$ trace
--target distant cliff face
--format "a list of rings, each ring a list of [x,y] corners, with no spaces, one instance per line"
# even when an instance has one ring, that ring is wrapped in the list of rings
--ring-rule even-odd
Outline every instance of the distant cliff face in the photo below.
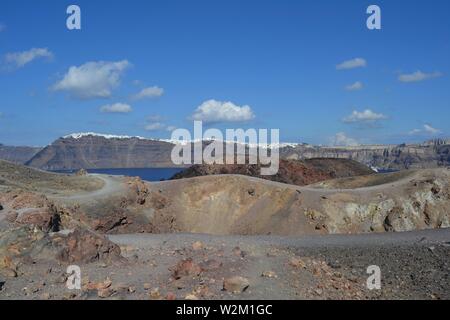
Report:
[[[173,144],[161,141],[142,139],[137,137],[121,138],[113,138],[100,136],[88,135],[88,136],[60,138],[42,150],[29,160],[26,164],[33,167],[49,170],[79,169],[112,168],[137,168],[160,167],[173,167],[170,157]]]
[[[425,143],[414,145],[400,145],[396,146],[390,145],[368,146],[346,147],[318,147],[305,145],[283,148],[280,152],[281,157],[289,159],[328,158],[339,158],[352,159],[368,166],[384,169],[395,169],[399,170],[406,169],[431,168],[450,165],[450,144],[439,144]]]
[[[75,134],[57,140],[33,156],[26,164],[35,167],[48,170],[112,168],[139,168],[162,167],[175,167],[171,160],[171,152],[174,144],[166,141],[152,140],[136,137],[99,135],[95,134]],[[280,158],[285,159],[294,159],[301,160],[315,158],[330,158],[351,159],[368,166],[384,169],[398,169],[431,168],[443,166],[450,166],[450,140],[433,140],[421,144],[405,145],[384,145],[345,147],[325,147],[302,144],[283,145],[280,149]],[[204,142],[203,146],[209,144]]]
[[[25,147],[7,146],[0,144],[0,159],[5,160],[16,163],[23,164],[33,157],[33,156],[39,152],[43,148],[37,147],[29,147],[23,146]]]

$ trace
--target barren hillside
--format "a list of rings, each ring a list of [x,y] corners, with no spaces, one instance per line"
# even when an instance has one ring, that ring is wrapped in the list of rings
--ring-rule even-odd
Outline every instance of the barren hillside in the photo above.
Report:
[[[327,180],[317,185],[298,186],[234,174],[198,177],[154,183],[147,183],[137,178],[90,175],[81,177],[51,174],[2,162],[0,188],[0,299],[297,299],[448,299],[450,290],[446,279],[449,273],[449,245],[450,169],[435,169]],[[67,290],[65,268],[70,264],[78,264],[83,271],[82,289],[75,291]],[[365,285],[368,265],[380,265],[384,281],[381,290],[369,291]]]

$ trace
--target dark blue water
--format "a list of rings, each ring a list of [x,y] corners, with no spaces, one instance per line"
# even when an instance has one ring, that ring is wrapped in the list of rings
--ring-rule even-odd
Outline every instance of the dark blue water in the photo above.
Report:
[[[142,180],[151,181],[157,181],[166,180],[170,178],[175,174],[185,169],[182,168],[114,168],[112,169],[87,169],[88,173],[95,173],[109,175],[115,175],[132,176],[132,177],[139,176]],[[53,172],[64,173],[74,173],[79,170],[58,170]]]
[[[392,173],[400,171],[400,170],[395,169],[381,168],[376,169],[378,170],[378,173]]]
[[[115,175],[132,176],[132,177],[139,176],[142,180],[151,181],[158,181],[170,179],[175,174],[184,170],[183,168],[114,168],[110,169],[87,169],[88,173],[94,173],[109,175]],[[57,170],[52,172],[63,173],[68,173],[70,174],[75,173],[79,170]],[[378,169],[378,173],[386,173],[395,172],[399,170],[385,169]]]

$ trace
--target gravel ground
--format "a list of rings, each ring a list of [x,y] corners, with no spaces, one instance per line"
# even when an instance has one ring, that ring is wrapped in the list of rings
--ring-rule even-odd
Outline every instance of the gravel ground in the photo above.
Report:
[[[95,263],[81,266],[83,290],[68,290],[65,285],[65,265],[47,262],[21,266],[18,278],[0,278],[3,287],[0,293],[0,299],[192,299],[450,299],[450,229],[414,232],[356,235],[342,235],[295,237],[249,236],[215,236],[195,234],[148,234],[114,235],[108,237],[120,246],[128,262],[112,264]],[[381,270],[381,290],[370,290],[366,287],[367,269],[371,265],[378,265]],[[223,289],[224,281],[237,275],[248,281],[249,287],[234,293]],[[106,281],[108,289],[98,290]],[[180,267],[182,261],[190,262]],[[175,271],[183,276],[174,276]]]

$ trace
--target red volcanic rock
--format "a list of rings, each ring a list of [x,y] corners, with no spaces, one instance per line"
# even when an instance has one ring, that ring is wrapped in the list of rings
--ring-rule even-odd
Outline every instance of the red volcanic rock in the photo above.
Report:
[[[85,263],[89,263],[97,261],[104,261],[109,262],[122,259],[120,248],[105,237],[88,230],[80,229],[76,229],[75,231],[66,236],[60,236],[59,242],[61,247],[58,258],[62,261],[72,263],[78,262]]]
[[[174,279],[179,279],[185,276],[197,276],[203,271],[201,267],[192,260],[192,258],[188,258],[181,261],[172,269],[172,275]]]
[[[355,161],[344,159],[313,159],[301,161],[299,160],[286,160],[280,159],[279,168],[277,175],[267,176],[260,175],[261,169],[261,164],[247,164],[239,165],[235,164],[229,165],[221,165],[217,164],[211,165],[204,164],[200,165],[195,165],[173,176],[172,179],[179,179],[200,176],[222,174],[236,174],[250,176],[285,183],[297,185],[301,186],[311,184],[330,179],[370,174],[375,173],[371,169]],[[255,195],[255,190],[248,190],[249,195]]]

